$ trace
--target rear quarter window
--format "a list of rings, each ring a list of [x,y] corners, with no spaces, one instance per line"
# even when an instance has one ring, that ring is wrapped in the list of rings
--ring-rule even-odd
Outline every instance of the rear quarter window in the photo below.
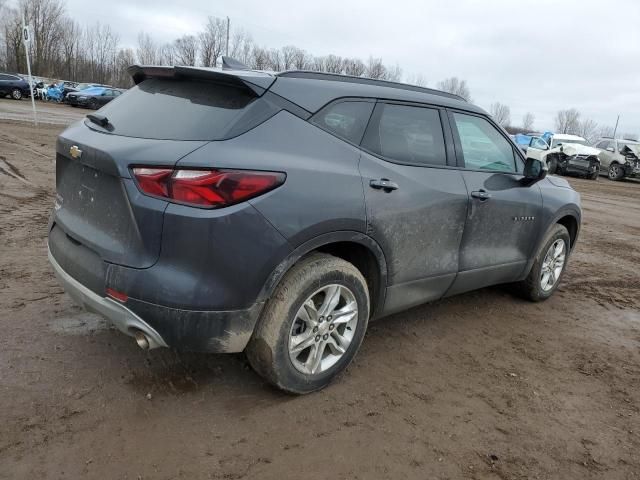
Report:
[[[360,143],[368,122],[375,103],[363,101],[349,101],[335,103],[327,106],[314,115],[311,122],[341,138],[356,144]]]
[[[117,100],[109,103],[100,112],[107,117],[112,127],[111,134],[133,137],[153,139],[186,140],[221,140],[227,138],[235,131],[233,126],[247,115],[251,115],[254,107],[259,101],[251,91],[233,86],[197,80],[149,79],[123,93]]]

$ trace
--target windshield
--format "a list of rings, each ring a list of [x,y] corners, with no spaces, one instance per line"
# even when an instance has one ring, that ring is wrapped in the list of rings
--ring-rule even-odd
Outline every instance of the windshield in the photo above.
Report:
[[[586,140],[582,139],[559,139],[553,138],[551,148],[555,148],[556,147],[560,144],[574,144],[585,145],[586,147],[587,143]]]

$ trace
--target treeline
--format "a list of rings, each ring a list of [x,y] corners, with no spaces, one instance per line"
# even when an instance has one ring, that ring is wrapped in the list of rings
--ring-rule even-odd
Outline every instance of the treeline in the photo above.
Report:
[[[141,32],[134,48],[122,46],[120,37],[109,25],[97,24],[83,27],[66,12],[64,0],[20,0],[14,7],[0,0],[0,71],[26,72],[26,58],[22,35],[22,17],[30,27],[32,39],[29,49],[33,75],[51,78],[106,83],[125,88],[131,84],[125,68],[133,64],[151,64],[217,66],[227,47],[227,21],[210,16],[200,32],[194,35],[186,35],[167,43],[157,43],[147,32]],[[342,57],[337,55],[315,56],[295,46],[287,46],[280,48],[266,48],[255,43],[249,33],[240,28],[231,28],[229,32],[229,55],[254,69],[279,71],[294,69],[321,71],[397,81],[402,80],[402,71],[399,66],[385,65],[381,59],[372,57],[367,60]]]

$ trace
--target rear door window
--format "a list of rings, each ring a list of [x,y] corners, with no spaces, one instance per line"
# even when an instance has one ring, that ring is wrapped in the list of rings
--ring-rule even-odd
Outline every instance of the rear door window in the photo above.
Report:
[[[454,113],[453,115],[461,146],[464,159],[465,168],[475,170],[503,171],[508,172],[516,172],[515,154],[512,145],[488,120],[477,116],[458,113]]]
[[[140,138],[181,140],[220,140],[225,138],[256,98],[249,90],[222,84],[197,80],[149,79],[128,90],[120,101],[108,103],[101,111],[113,127],[111,134]]]
[[[325,130],[352,143],[359,145],[361,141],[375,103],[363,101],[349,100],[331,104],[325,107],[315,114],[311,120],[315,124]]]
[[[446,158],[444,137],[439,110],[426,107],[379,103],[370,124],[362,144],[364,148],[385,158],[402,164],[446,166]]]

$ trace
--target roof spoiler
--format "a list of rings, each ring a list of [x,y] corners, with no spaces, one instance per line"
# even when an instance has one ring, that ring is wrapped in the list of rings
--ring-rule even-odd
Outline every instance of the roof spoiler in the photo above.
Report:
[[[250,70],[250,68],[244,64],[230,57],[226,56],[222,56],[222,70],[239,70],[241,71],[246,70]]]
[[[237,65],[246,68],[242,69],[235,68],[222,70],[208,67],[174,66],[149,66],[133,65],[128,67],[127,71],[136,85],[150,78],[164,78],[171,79],[188,78],[213,81],[243,88],[248,88],[257,96],[261,96],[272,85],[275,80],[274,76],[267,73],[248,70],[244,65],[232,59],[227,59],[227,67]],[[225,62],[223,56],[223,68]]]

